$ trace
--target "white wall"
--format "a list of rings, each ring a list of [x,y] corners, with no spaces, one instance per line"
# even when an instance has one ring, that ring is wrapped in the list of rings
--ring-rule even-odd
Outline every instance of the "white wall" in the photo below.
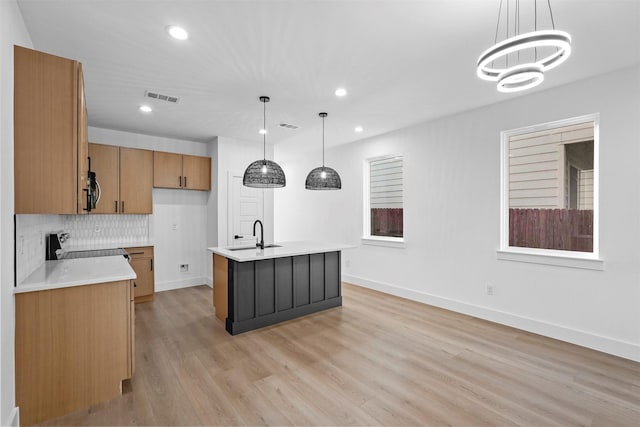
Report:
[[[512,98],[507,101],[328,150],[326,163],[341,173],[343,190],[336,192],[304,191],[304,179],[309,170],[317,165],[319,154],[296,153],[292,146],[276,146],[275,157],[287,174],[289,186],[275,193],[275,241],[308,239],[351,243],[358,248],[343,252],[343,279],[366,286],[633,359],[640,360],[640,170],[640,68],[633,67],[527,96]],[[600,253],[604,261],[604,271],[598,271],[498,260],[500,216],[500,131],[584,115],[600,112]],[[402,152],[405,160],[405,245],[404,249],[362,245],[362,166],[364,158]],[[494,296],[486,295],[485,288],[494,285]]]
[[[226,137],[218,137],[216,141],[212,144],[211,153],[213,160],[212,174],[216,185],[216,195],[212,190],[212,196],[209,201],[209,210],[210,222],[213,222],[214,211],[216,216],[215,224],[209,224],[208,241],[208,246],[225,246],[229,245],[227,234],[228,220],[228,199],[229,195],[228,188],[230,174],[238,173],[242,175],[249,164],[254,161],[263,158],[263,143],[245,141]],[[264,199],[264,236],[265,242],[272,242],[274,238],[273,202],[275,193],[284,189],[263,189]],[[212,264],[210,255],[206,274],[212,284]],[[273,159],[273,145],[267,145],[266,155],[268,159]]]
[[[155,247],[154,252],[155,281],[156,291],[160,291],[207,283],[207,266],[210,255],[207,251],[207,207],[210,196],[209,192],[172,189],[153,189],[153,213],[150,217],[149,236]],[[89,127],[89,142],[127,147],[205,156],[210,155],[210,143],[204,143],[172,139],[99,128]],[[189,264],[189,272],[180,272],[179,264]],[[213,188],[217,183],[213,176]]]
[[[0,211],[0,375],[0,424],[5,425],[17,425],[18,420],[15,408],[14,343],[14,298],[13,294],[14,276],[14,244],[13,231],[14,195],[13,150],[13,46],[16,44],[27,47],[32,47],[32,43],[17,4],[14,0],[2,0],[0,4],[0,40],[1,46],[0,69]]]

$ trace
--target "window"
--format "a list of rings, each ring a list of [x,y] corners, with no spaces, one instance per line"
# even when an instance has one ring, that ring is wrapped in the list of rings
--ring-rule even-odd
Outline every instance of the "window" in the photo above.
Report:
[[[404,237],[403,228],[403,158],[400,154],[369,159],[365,160],[365,175],[364,179],[365,185],[365,222],[364,239],[393,242],[402,242]]]
[[[597,179],[598,115],[591,115],[502,133],[503,172],[502,223],[501,250],[543,255],[582,258],[598,258],[597,207]]]

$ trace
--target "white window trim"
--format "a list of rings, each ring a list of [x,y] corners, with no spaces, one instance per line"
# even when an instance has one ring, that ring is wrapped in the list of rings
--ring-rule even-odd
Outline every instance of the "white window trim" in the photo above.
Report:
[[[362,244],[380,246],[401,248],[405,248],[404,227],[403,225],[403,237],[374,236],[370,234],[371,226],[370,203],[370,163],[373,161],[397,157],[403,157],[403,182],[404,180],[404,156],[400,153],[391,154],[367,158],[364,160],[363,171],[363,232],[361,240]],[[403,205],[404,207],[404,198]]]
[[[501,176],[500,183],[501,187],[500,210],[500,247],[497,253],[498,259],[503,260],[588,269],[604,270],[604,262],[599,255],[599,176],[600,172],[599,161],[599,125],[600,117],[598,113],[594,113],[577,117],[531,126],[501,132]],[[516,247],[509,246],[509,139],[513,136],[583,123],[591,120],[594,124],[594,186],[593,247],[593,252],[589,253],[584,252]]]

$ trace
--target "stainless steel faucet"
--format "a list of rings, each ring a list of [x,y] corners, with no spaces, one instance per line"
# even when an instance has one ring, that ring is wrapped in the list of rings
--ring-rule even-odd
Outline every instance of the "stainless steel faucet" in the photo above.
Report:
[[[264,228],[262,223],[259,219],[254,222],[253,227],[253,235],[255,238],[256,234],[256,225],[260,223],[260,241],[256,243],[256,247],[258,247],[263,250],[264,248]]]

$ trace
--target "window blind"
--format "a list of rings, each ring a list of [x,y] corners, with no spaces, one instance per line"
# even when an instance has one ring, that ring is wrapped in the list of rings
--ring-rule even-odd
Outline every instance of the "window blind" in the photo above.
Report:
[[[370,161],[370,209],[396,208],[403,208],[403,161],[401,157],[394,157]]]

